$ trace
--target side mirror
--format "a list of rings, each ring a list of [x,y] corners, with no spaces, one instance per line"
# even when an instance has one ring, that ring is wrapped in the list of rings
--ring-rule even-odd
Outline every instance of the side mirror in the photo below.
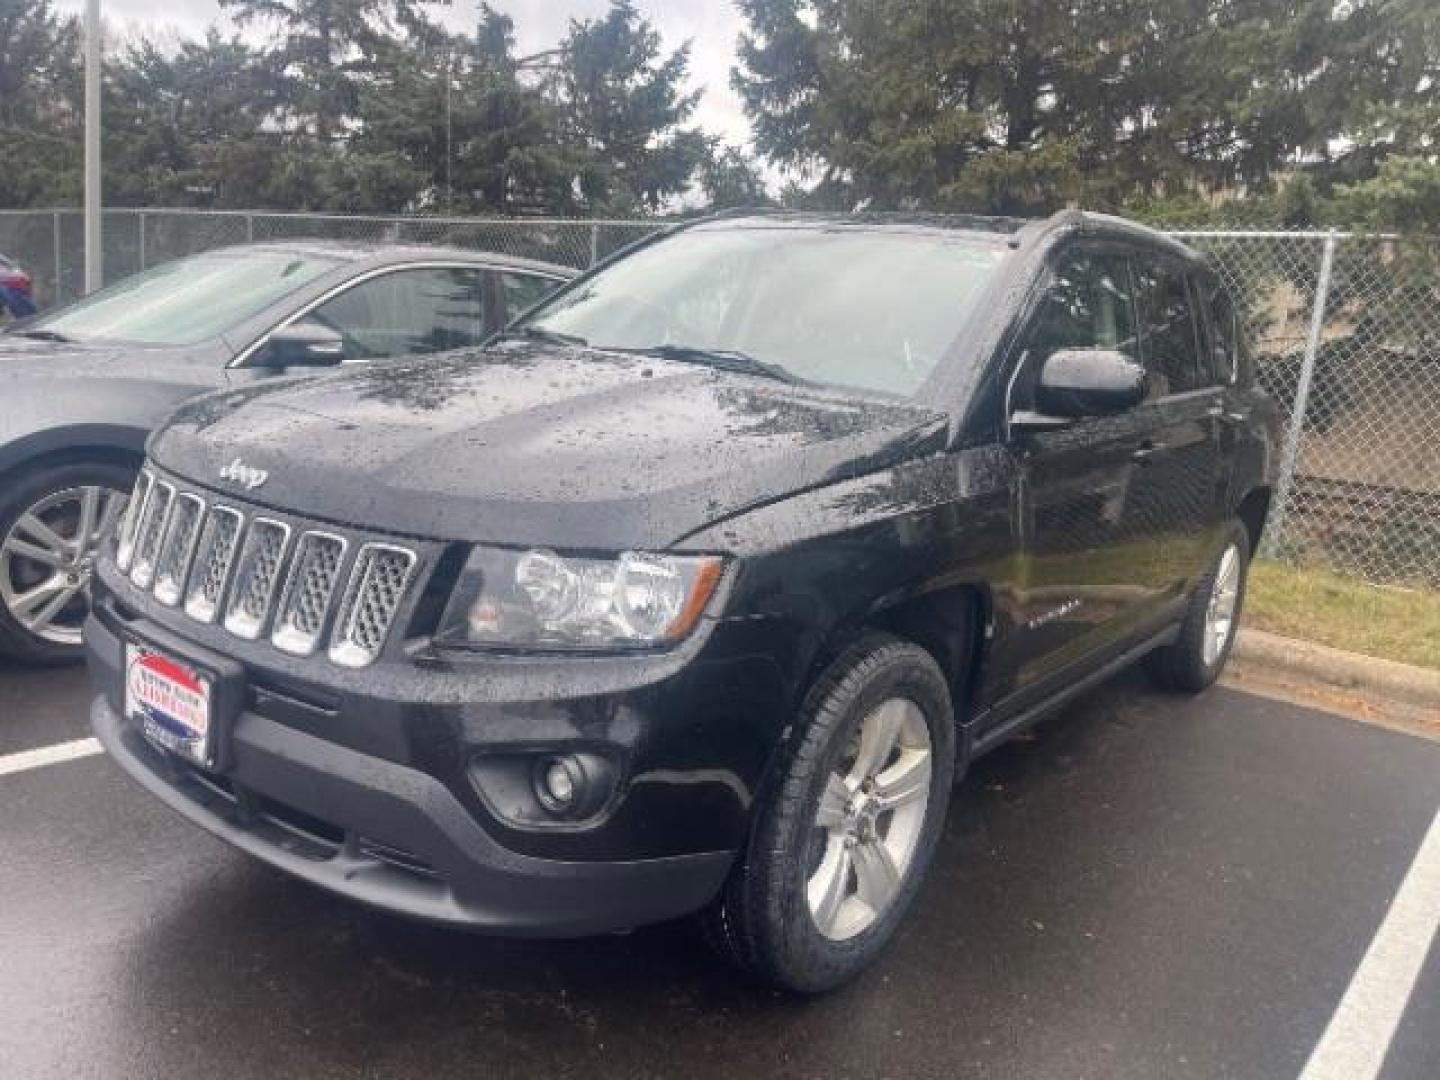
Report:
[[[1036,408],[1046,416],[1068,420],[1116,414],[1135,407],[1145,399],[1145,373],[1143,367],[1124,353],[1114,349],[1064,349],[1052,353],[1043,364],[1036,389]]]
[[[300,322],[276,329],[269,337],[264,348],[259,351],[254,362],[256,366],[277,368],[300,367],[326,367],[340,364],[345,359],[345,347],[342,335],[333,329],[313,323]]]

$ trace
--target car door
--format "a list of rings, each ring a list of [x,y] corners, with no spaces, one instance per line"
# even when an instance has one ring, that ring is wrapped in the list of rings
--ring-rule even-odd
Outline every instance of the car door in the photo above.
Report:
[[[486,338],[484,269],[472,267],[430,266],[393,270],[361,281],[316,307],[297,322],[317,325],[340,333],[344,346],[344,362],[351,363],[391,357],[419,355],[475,346]]]
[[[1217,456],[1223,479],[1229,478],[1225,485],[1226,496],[1220,507],[1225,517],[1247,492],[1230,487],[1239,475],[1263,475],[1265,470],[1263,458],[1248,470],[1241,469],[1241,460],[1260,451],[1252,434],[1267,427],[1268,419],[1262,398],[1248,392],[1247,362],[1240,316],[1228,292],[1213,273],[1205,272],[1193,277],[1205,346],[1201,356],[1209,362],[1208,375],[1216,390],[1218,406],[1210,411],[1216,413]]]
[[[1076,665],[1133,633],[1156,603],[1153,577],[1141,565],[1153,559],[1144,487],[1147,449],[1153,445],[1152,418],[1143,406],[1116,415],[1089,417],[1048,426],[1010,426],[1006,441],[1018,479],[1015,508],[1019,549],[1011,601],[1013,634],[1006,680],[1019,703],[1044,695]],[[1127,251],[1114,245],[1072,245],[1055,258],[1045,290],[1025,329],[1007,395],[1008,416],[1034,411],[1039,371],[1051,354],[1063,349],[1113,349],[1140,361],[1138,318]]]
[[[1222,466],[1222,433],[1225,388],[1217,377],[1191,266],[1169,253],[1138,252],[1133,260],[1141,333],[1141,353],[1153,391],[1143,410],[1149,430],[1144,466],[1145,482],[1136,488],[1136,513],[1148,539],[1147,585],[1165,604],[1178,604],[1209,562],[1214,540],[1224,516],[1226,471]]]

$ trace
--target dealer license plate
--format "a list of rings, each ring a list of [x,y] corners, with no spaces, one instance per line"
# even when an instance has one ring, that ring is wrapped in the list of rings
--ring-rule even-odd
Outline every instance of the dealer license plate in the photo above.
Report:
[[[210,765],[212,757],[211,735],[212,681],[192,667],[165,654],[140,645],[128,644],[127,649],[126,680],[126,712],[131,721],[137,723],[149,741],[201,765]]]

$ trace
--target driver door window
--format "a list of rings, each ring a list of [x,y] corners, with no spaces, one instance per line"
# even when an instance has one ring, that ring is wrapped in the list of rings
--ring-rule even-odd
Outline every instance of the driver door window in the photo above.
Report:
[[[1017,399],[1011,405],[1017,408],[1033,408],[1033,387],[1043,363],[1056,351],[1067,349],[1114,349],[1138,360],[1136,322],[1128,260],[1122,254],[1080,250],[1065,255],[1054,269],[1052,280],[1030,326],[1024,357],[1025,370],[1016,385]]]
[[[483,270],[429,268],[393,272],[362,282],[312,311],[304,321],[333,329],[343,336],[346,362],[433,353],[478,345],[486,337],[483,306]]]

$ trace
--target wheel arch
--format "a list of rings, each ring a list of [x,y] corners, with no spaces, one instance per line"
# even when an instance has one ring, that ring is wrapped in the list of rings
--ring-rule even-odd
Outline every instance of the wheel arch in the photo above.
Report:
[[[946,587],[884,598],[867,611],[841,624],[828,636],[816,655],[807,685],[854,641],[873,632],[885,633],[923,648],[939,666],[950,688],[957,724],[957,775],[970,758],[971,738],[969,721],[977,703],[993,602],[990,589],[981,582],[969,582]]]
[[[1268,486],[1258,486],[1248,491],[1235,507],[1234,515],[1246,529],[1252,557],[1259,551],[1271,505],[1272,491]]]
[[[147,431],[122,425],[86,425],[51,429],[23,437],[10,443],[0,450],[0,476],[6,476],[44,466],[82,462],[98,462],[138,469],[144,461]]]

